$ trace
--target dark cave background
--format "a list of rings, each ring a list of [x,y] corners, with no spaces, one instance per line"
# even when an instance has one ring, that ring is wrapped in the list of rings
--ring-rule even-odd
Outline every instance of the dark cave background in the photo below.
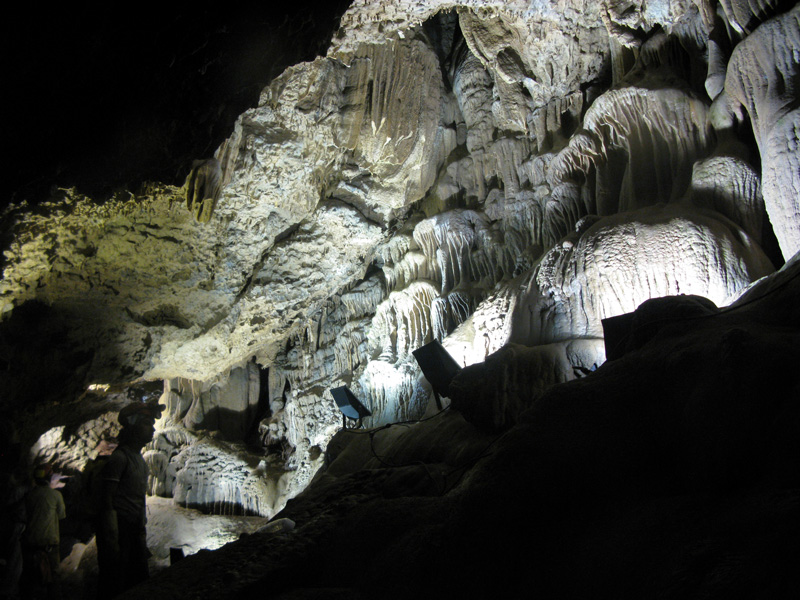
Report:
[[[145,180],[181,186],[195,159],[209,158],[232,130],[235,119],[248,108],[256,105],[261,90],[287,67],[324,53],[350,1],[344,0],[325,2],[305,0],[279,3],[234,0],[230,2],[166,2],[155,5],[136,3],[126,7],[114,3],[56,4],[45,9],[32,2],[15,7],[15,19],[7,19],[2,43],[8,66],[4,72],[7,154],[5,170],[8,178],[0,203],[39,202],[50,196],[52,187],[74,187],[99,202],[121,189],[135,190]]]

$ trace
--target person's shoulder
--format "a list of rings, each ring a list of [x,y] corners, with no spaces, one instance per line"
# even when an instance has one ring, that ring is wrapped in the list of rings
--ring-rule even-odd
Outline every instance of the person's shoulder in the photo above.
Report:
[[[128,461],[138,461],[139,459],[143,459],[141,451],[131,448],[125,445],[120,445],[115,451],[112,456],[118,452]]]
[[[125,444],[120,444],[112,453],[109,458],[110,461],[116,457],[118,460],[122,459],[126,459],[140,453]]]
[[[120,445],[104,462],[104,463],[100,468],[100,475],[102,479],[107,479],[118,480],[121,473],[124,469],[129,460],[128,456],[125,450],[124,446]]]
[[[45,493],[47,496],[53,499],[58,502],[63,502],[63,496],[61,492],[57,490],[52,488],[49,485],[44,487]]]

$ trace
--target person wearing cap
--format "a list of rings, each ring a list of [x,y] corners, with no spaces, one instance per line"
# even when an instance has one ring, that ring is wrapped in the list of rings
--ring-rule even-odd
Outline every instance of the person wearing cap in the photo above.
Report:
[[[135,585],[148,577],[148,552],[146,544],[146,511],[145,498],[147,487],[148,469],[141,452],[145,445],[153,439],[155,422],[163,408],[155,403],[136,403],[126,406],[120,413],[118,419],[122,427],[118,439],[119,443],[100,472],[101,486],[101,513],[97,534],[98,564],[99,568],[98,597],[111,597]]]
[[[60,561],[59,548],[60,540],[59,521],[66,517],[65,503],[60,492],[56,490],[61,477],[53,475],[50,465],[40,465],[35,468],[33,473],[35,484],[26,497],[26,506],[28,518],[27,526],[23,535],[23,552],[25,588],[30,593],[36,588],[46,588],[48,598],[58,597],[56,571]]]

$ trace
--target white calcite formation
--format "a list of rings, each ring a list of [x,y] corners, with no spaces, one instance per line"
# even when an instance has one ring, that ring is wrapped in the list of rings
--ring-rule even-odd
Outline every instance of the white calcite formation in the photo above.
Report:
[[[694,203],[715,210],[740,225],[756,243],[761,244],[765,234],[765,229],[768,225],[761,189],[761,181],[757,172],[743,159],[733,156],[714,156],[695,163],[692,175],[691,198]]]
[[[533,400],[546,386],[580,376],[603,362],[601,319],[634,310],[648,298],[682,294],[704,295],[720,307],[755,279],[770,273],[781,257],[769,242],[777,238],[784,261],[800,250],[797,78],[800,43],[797,7],[785,12],[782,3],[697,0],[633,1],[356,0],[345,14],[327,55],[287,69],[264,90],[257,105],[240,116],[230,137],[207,163],[199,163],[183,190],[153,183],[142,195],[119,195],[100,205],[67,189],[35,211],[17,205],[5,214],[11,225],[0,291],[3,318],[33,299],[48,304],[67,325],[71,345],[92,352],[86,383],[165,380],[165,414],[147,456],[153,473],[150,490],[185,505],[270,515],[304,488],[324,460],[324,449],[342,421],[328,389],[346,384],[372,412],[368,425],[418,418],[427,410],[430,393],[411,352],[436,338],[465,366],[503,355],[486,363],[508,384],[462,397],[460,406],[491,429],[503,428],[525,407],[505,401],[513,389],[531,388]]]
[[[601,319],[633,311],[646,299],[670,295],[689,294],[707,297],[717,304],[725,304],[729,297],[748,283],[770,273],[772,265],[757,245],[736,226],[717,215],[671,204],[616,215],[598,220],[579,235],[567,237],[545,255],[536,269],[520,281],[520,295],[514,311],[511,340],[533,345],[584,337],[602,337]],[[643,262],[652,267],[644,272],[637,267]]]
[[[668,202],[682,197],[691,178],[693,162],[709,153],[712,138],[707,116],[707,105],[700,99],[678,89],[666,88],[654,90],[637,87],[626,87],[604,93],[587,111],[581,129],[571,138],[567,147],[551,163],[551,177],[556,181],[592,181],[594,185],[587,195],[594,203],[583,210],[603,216],[631,210],[659,202]]]
[[[761,24],[752,34],[735,48],[730,59],[725,85],[725,92],[734,106],[733,111],[743,108],[751,120],[761,156],[764,200],[784,257],[789,258],[800,249],[800,155],[798,151],[800,144],[800,111],[797,107],[798,81],[800,74],[800,8],[796,7],[789,12]]]

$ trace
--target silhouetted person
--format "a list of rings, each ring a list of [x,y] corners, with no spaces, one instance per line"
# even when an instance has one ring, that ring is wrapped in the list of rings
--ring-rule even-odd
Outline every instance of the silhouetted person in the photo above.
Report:
[[[25,582],[23,593],[24,597],[38,597],[44,592],[47,598],[59,598],[59,592],[56,571],[60,562],[59,548],[60,540],[59,521],[67,516],[62,494],[53,487],[63,486],[58,476],[54,476],[49,465],[35,467],[34,474],[35,486],[26,494],[27,526],[23,535],[24,576]]]
[[[89,538],[97,533],[99,520],[104,509],[103,502],[104,485],[102,479],[102,471],[111,455],[118,445],[116,438],[104,438],[97,445],[95,458],[87,462],[81,474],[81,518],[84,522],[84,527],[90,527],[90,533],[84,538]]]
[[[155,421],[164,408],[154,403],[135,403],[125,407],[119,414],[119,421],[122,427],[119,437],[119,444],[107,461],[100,474],[102,488],[101,501],[102,505],[97,534],[98,562],[99,570],[98,597],[106,598],[112,597],[148,578],[148,552],[146,542],[146,510],[145,499],[147,487],[148,469],[141,452],[145,445],[153,439]]]
[[[16,431],[9,416],[3,413],[0,417],[0,600],[19,598],[19,583],[22,572],[22,548],[21,543],[27,520],[25,504],[25,497],[28,490],[27,477],[22,475],[19,467],[20,447]]]

